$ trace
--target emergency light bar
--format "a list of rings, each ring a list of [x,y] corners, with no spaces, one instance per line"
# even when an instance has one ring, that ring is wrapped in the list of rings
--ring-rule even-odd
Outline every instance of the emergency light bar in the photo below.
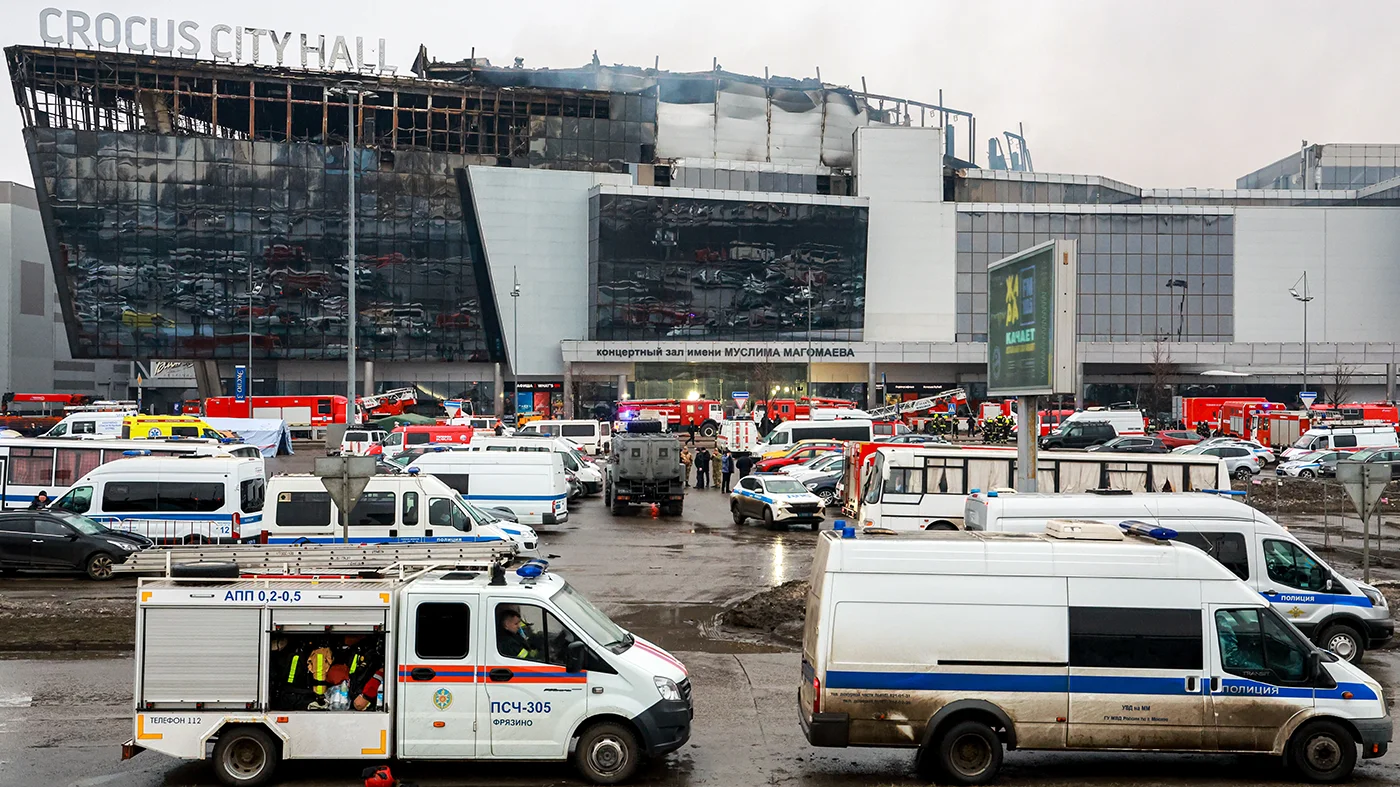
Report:
[[[1166,527],[1153,526],[1139,520],[1128,520],[1119,523],[1119,527],[1127,534],[1165,541],[1174,539],[1178,537],[1177,531]]]
[[[134,449],[132,450],[127,450],[122,452],[123,456],[133,457],[140,456],[150,456],[152,451],[145,449]]]
[[[536,579],[545,573],[548,568],[548,560],[535,558],[528,561],[516,569],[517,575],[525,579]]]

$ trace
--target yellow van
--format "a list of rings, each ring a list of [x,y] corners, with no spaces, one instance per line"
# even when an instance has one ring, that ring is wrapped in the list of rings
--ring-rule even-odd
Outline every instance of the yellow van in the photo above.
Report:
[[[121,434],[122,439],[168,438],[172,437],[222,439],[225,435],[214,429],[201,419],[194,416],[168,416],[130,415],[123,419]]]

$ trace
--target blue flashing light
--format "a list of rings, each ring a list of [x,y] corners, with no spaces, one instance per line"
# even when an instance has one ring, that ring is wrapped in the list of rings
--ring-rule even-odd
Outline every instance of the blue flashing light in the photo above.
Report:
[[[122,452],[123,456],[133,457],[140,456],[150,456],[152,451],[144,449],[140,449],[138,450],[127,450]]]
[[[1137,520],[1128,520],[1119,523],[1119,527],[1127,533],[1163,541],[1177,539],[1179,533],[1173,529],[1153,525]]]
[[[548,561],[540,559],[533,559],[528,561],[517,569],[517,575],[526,579],[536,579],[545,573],[548,568]]]
[[[838,519],[833,522],[833,530],[840,531],[847,529],[847,521],[842,519]]]
[[[1243,497],[1247,495],[1247,491],[1242,491],[1214,489],[1205,489],[1200,492],[1208,494],[1214,494],[1226,496],[1236,496]]]
[[[407,474],[412,475],[416,475],[421,472],[421,468],[417,467],[409,467],[406,471]]]
[[[976,495],[980,493],[981,492],[980,488],[975,488],[970,491],[971,496],[972,495]]]
[[[179,435],[171,435],[166,438],[172,441],[177,441],[183,439],[183,437]]]
[[[850,526],[846,527],[841,530],[842,538],[845,539],[853,539],[856,537],[855,528]]]
[[[987,497],[991,498],[1000,496],[996,490],[991,490],[986,493]]]
[[[447,451],[451,449],[447,446],[435,446],[432,450],[439,453]]]

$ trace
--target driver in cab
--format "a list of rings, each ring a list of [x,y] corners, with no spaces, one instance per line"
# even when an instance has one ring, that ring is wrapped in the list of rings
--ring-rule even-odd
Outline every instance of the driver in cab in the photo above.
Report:
[[[521,659],[538,660],[539,656],[538,644],[521,617],[519,609],[512,606],[503,606],[498,609],[498,626],[497,639],[499,652],[505,656]]]

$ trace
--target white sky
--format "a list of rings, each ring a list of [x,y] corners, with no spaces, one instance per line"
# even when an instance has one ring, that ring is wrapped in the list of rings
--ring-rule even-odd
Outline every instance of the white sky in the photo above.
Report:
[[[587,64],[595,48],[605,64],[650,65],[659,54],[662,69],[707,70],[714,57],[729,71],[808,77],[819,67],[826,82],[858,86],[863,75],[870,91],[933,102],[942,88],[947,105],[970,111],[978,117],[978,162],[986,164],[986,136],[1024,124],[1037,171],[1103,175],[1143,187],[1233,187],[1235,178],[1297,150],[1300,142],[1400,143],[1400,111],[1388,88],[1400,81],[1400,58],[1394,57],[1393,32],[1400,27],[1400,3],[1338,1],[1309,3],[1268,0],[1073,1],[861,0],[857,2],[617,0],[442,3],[410,3],[241,0],[237,3],[110,0],[103,5],[59,5],[77,10],[196,21],[207,43],[208,27],[220,23],[309,33],[387,38],[390,62],[406,73],[420,42],[439,60],[459,60],[475,51],[500,66],[521,55],[529,67],[569,67]],[[11,90],[6,89],[0,111],[0,179],[32,184]],[[5,0],[0,5],[2,44],[39,44],[38,12],[49,3]]]

